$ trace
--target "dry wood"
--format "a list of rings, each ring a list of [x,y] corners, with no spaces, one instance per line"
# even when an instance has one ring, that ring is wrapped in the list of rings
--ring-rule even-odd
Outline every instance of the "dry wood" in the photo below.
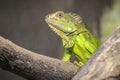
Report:
[[[103,43],[103,44],[95,54],[87,63],[73,79],[74,80],[120,80],[120,26],[119,26],[116,31],[112,34],[110,38]]]
[[[8,40],[3,38],[4,37],[0,37],[0,67],[5,70],[7,70],[14,73],[19,75],[27,79],[32,80],[71,80],[74,75],[74,71],[75,71],[79,68],[74,65],[74,64],[67,62],[63,62],[60,60],[53,58],[48,57],[41,55],[38,54],[25,49],[18,46]],[[120,80],[120,27],[118,27],[116,31],[113,33],[109,39],[105,41],[95,54],[80,71],[73,79],[74,80]]]
[[[31,80],[71,80],[71,79],[74,75],[74,71],[78,68],[73,64],[68,62],[64,62],[60,60],[44,56],[27,50],[16,45],[8,40],[3,38],[4,37],[0,37],[0,67],[5,70],[12,72],[25,78]]]

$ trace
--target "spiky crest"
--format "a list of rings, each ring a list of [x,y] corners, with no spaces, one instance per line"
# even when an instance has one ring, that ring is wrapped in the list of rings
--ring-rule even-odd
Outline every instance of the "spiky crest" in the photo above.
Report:
[[[67,13],[72,17],[79,23],[83,22],[82,21],[82,18],[78,15],[74,13],[70,12],[71,13]]]

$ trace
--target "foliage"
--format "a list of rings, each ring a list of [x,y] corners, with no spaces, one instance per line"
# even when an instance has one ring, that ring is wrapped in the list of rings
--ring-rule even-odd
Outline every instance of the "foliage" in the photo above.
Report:
[[[101,21],[101,25],[102,37],[101,41],[103,41],[109,37],[110,35],[115,29],[119,24],[120,26],[120,0],[115,0],[115,1],[112,6],[111,8],[106,7],[103,14]]]

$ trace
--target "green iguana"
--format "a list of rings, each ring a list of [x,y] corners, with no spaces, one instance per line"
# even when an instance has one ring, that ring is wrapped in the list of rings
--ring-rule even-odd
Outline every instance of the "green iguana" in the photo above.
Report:
[[[76,56],[79,61],[80,62],[76,62],[76,64],[80,67],[82,67],[86,62],[90,57],[91,59],[91,57],[98,48],[100,44],[100,43],[86,28],[86,27],[79,16],[77,14],[71,13],[65,13],[62,11],[58,11],[52,14],[47,15],[45,20],[52,30],[53,30],[62,38],[64,49],[65,47],[64,54],[62,60],[65,61],[70,61],[70,60],[72,53]]]

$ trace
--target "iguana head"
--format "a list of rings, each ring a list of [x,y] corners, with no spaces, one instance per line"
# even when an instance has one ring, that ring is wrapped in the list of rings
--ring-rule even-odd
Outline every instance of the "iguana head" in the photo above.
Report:
[[[53,27],[61,31],[65,34],[74,32],[79,29],[76,28],[80,28],[76,26],[76,24],[81,23],[81,19],[80,16],[77,15],[72,13],[65,13],[62,11],[58,11],[52,14],[48,14],[50,15],[46,16],[46,19],[45,19],[48,24],[48,26],[49,24],[51,28],[51,25],[53,29]]]
[[[80,29],[80,25],[82,22],[81,18],[79,18],[81,17],[73,13],[65,13],[62,11],[57,11],[57,12],[47,15],[45,20],[48,24],[50,27],[51,28],[62,38],[64,46],[66,47],[70,47],[73,46],[74,42],[73,39],[74,38],[70,36],[72,35],[77,34],[81,31]]]

